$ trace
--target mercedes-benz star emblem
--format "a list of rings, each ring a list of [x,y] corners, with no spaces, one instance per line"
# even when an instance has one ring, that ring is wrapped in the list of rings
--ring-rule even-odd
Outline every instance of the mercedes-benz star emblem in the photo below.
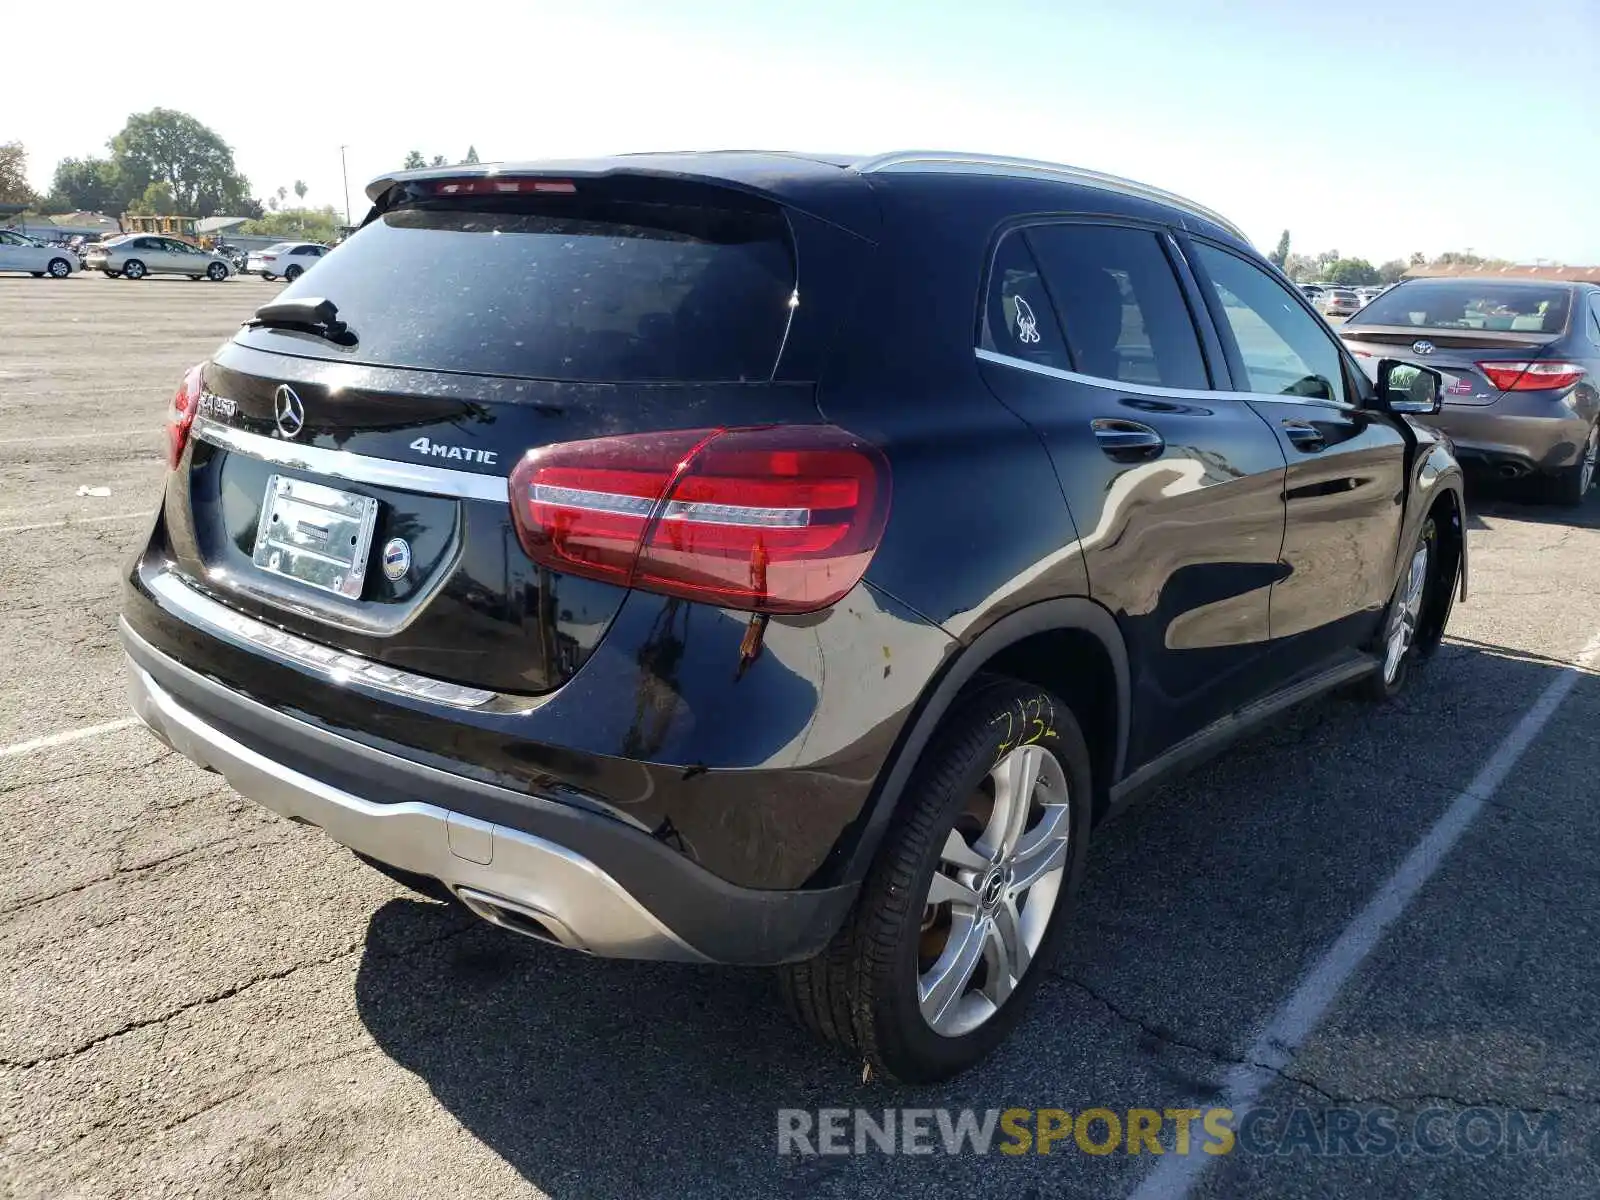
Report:
[[[1425,340],[1418,340],[1412,343],[1412,347],[1413,352],[1419,355],[1427,355],[1435,352],[1435,346],[1431,341]]]
[[[292,439],[297,437],[304,427],[305,417],[304,405],[295,390],[285,384],[278,386],[274,394],[274,411],[277,430],[283,438]]]

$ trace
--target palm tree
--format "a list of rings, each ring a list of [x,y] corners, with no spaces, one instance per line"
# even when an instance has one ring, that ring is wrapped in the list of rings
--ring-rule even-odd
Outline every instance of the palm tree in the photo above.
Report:
[[[303,180],[296,180],[293,185],[293,189],[296,194],[298,199],[303,203],[305,195],[307,194],[308,188],[306,184]]]

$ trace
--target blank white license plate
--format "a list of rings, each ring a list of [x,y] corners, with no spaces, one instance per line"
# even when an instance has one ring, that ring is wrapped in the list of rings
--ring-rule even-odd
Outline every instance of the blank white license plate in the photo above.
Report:
[[[306,481],[275,475],[268,480],[252,558],[258,569],[354,600],[361,596],[379,501]]]

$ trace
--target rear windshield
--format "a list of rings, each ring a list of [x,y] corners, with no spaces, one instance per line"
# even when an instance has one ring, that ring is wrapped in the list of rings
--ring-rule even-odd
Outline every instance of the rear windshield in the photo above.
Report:
[[[1454,280],[1408,284],[1391,290],[1374,299],[1358,316],[1358,324],[1410,326],[1437,329],[1468,329],[1559,334],[1567,325],[1570,290],[1562,287],[1509,286],[1492,281]]]
[[[571,381],[765,381],[772,376],[787,328],[796,280],[784,220],[779,209],[727,208],[564,197],[487,198],[415,201],[377,217],[282,294],[331,299],[359,341],[350,351],[300,335],[292,352],[393,366]],[[246,330],[241,339],[285,350],[281,335]]]

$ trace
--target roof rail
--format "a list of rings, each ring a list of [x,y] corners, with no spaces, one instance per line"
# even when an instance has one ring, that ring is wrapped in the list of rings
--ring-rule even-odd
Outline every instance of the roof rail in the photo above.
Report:
[[[1220,226],[1249,245],[1249,239],[1238,227],[1215,211],[1174,193],[1117,176],[1064,164],[1013,157],[942,151],[895,151],[868,158],[853,164],[853,169],[861,173],[922,170],[926,171],[1048,178],[1114,192],[1171,205]]]

